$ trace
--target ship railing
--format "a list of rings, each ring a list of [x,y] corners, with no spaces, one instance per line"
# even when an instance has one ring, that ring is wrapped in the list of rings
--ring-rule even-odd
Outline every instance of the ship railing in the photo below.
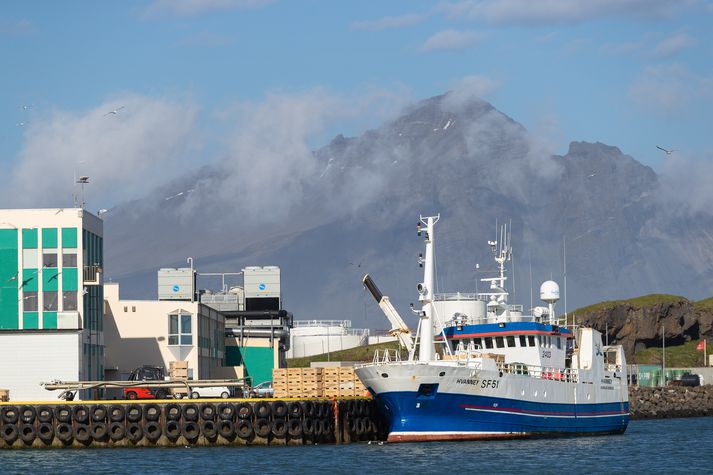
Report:
[[[385,364],[397,362],[401,362],[401,354],[399,350],[395,349],[384,349],[380,350],[376,350],[373,359],[373,364]]]
[[[546,380],[550,380],[562,382],[579,382],[579,373],[578,369],[572,368],[566,368],[544,367],[527,365],[523,363],[502,363],[500,362],[496,365],[501,373],[527,375],[533,378]]]

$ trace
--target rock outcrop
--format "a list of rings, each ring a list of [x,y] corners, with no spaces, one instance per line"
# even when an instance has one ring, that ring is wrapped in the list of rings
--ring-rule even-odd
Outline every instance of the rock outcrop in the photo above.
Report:
[[[671,387],[661,388],[629,387],[629,408],[632,419],[649,419],[683,417],[713,416],[713,386],[704,386],[700,387]]]
[[[607,335],[609,342],[623,345],[628,361],[633,361],[632,357],[637,352],[650,346],[662,346],[662,335],[665,335],[667,345],[679,345],[685,342],[706,337],[713,337],[713,309],[682,297],[667,295],[651,295],[624,301],[604,302],[575,312],[577,325],[590,326]]]

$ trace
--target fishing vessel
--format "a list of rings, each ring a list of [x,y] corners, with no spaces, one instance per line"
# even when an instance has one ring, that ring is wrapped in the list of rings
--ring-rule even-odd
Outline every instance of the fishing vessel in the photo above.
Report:
[[[402,358],[400,350],[377,351],[372,362],[358,366],[355,372],[376,400],[381,411],[388,421],[388,442],[519,438],[537,436],[609,434],[625,432],[629,419],[625,353],[620,345],[602,345],[602,334],[591,328],[578,327],[555,315],[555,305],[559,298],[559,285],[553,281],[543,282],[539,296],[547,305],[524,311],[522,306],[508,303],[506,265],[513,258],[506,225],[500,227],[495,240],[489,242],[497,268],[494,276],[481,279],[488,291],[472,293],[435,293],[434,228],[440,216],[420,217],[417,233],[425,237],[425,254],[419,256],[419,263],[424,269],[423,281],[417,284],[420,309],[411,308],[419,317],[418,328],[414,336],[386,296],[381,293],[367,273],[363,281],[393,325],[392,332],[407,350],[409,356]]]

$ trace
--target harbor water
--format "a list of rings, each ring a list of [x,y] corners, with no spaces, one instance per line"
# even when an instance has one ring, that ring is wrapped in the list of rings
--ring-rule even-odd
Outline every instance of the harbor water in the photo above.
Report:
[[[713,463],[713,455],[708,442],[713,439],[713,417],[633,421],[625,434],[614,436],[496,441],[394,444],[360,443],[339,446],[331,445],[268,447],[207,447],[19,450],[0,451],[0,466],[4,474],[49,473],[76,473],[81,470],[88,470],[95,474],[141,473],[238,474],[310,474],[315,473],[344,474],[417,474],[465,472],[490,473],[625,473],[690,473],[696,471],[708,473]]]

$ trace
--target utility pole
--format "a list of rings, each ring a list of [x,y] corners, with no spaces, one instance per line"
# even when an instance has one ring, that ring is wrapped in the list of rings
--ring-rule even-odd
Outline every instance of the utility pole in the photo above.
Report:
[[[665,329],[663,323],[662,326],[662,386],[666,387],[666,374],[665,369],[666,365],[665,356]]]

